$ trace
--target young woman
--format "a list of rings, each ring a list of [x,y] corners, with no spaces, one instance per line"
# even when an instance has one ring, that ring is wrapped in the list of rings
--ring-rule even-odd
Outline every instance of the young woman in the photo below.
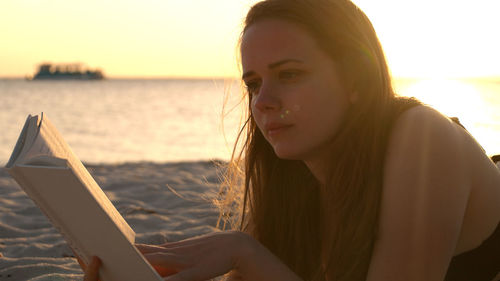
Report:
[[[234,170],[243,165],[244,178],[241,202],[233,195],[241,189],[226,188],[227,204],[233,206],[240,202],[239,230],[223,231],[159,246],[137,245],[155,268],[176,272],[165,280],[205,280],[229,273],[229,280],[283,280],[454,281],[462,280],[491,281],[499,278],[500,260],[500,172],[476,142],[464,129],[433,109],[415,100],[395,97],[383,52],[370,21],[350,0],[267,0],[254,5],[247,15],[241,41],[242,78],[248,89],[249,115],[241,137],[243,151],[234,157]],[[96,269],[96,263],[92,263],[89,272]]]

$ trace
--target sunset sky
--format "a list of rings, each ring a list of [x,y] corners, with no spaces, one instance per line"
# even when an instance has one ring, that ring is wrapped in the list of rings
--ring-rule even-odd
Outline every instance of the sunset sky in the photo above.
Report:
[[[1,0],[0,5],[0,77],[22,77],[33,74],[38,63],[45,62],[82,62],[92,68],[100,67],[108,77],[216,77],[239,76],[235,57],[237,40],[245,13],[251,4],[257,2],[252,0],[123,0],[119,1],[103,0],[70,1],[65,0]],[[413,77],[457,77],[500,76],[500,16],[500,0],[420,0],[355,0],[373,22],[386,53],[392,73],[396,76]]]

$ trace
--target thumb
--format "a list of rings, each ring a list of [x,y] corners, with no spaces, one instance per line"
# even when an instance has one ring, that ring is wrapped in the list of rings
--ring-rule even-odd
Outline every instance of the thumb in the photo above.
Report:
[[[94,256],[93,256],[91,261],[87,268],[86,267],[84,279],[83,281],[97,281],[98,279],[99,268],[101,264],[101,260],[98,257]]]

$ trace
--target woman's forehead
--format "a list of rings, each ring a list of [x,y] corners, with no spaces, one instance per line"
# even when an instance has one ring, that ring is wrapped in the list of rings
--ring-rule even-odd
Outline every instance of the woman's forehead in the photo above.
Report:
[[[291,58],[306,60],[313,53],[318,50],[317,44],[313,37],[302,28],[296,25],[283,20],[267,19],[255,23],[248,27],[243,35],[240,49],[243,67],[256,63],[270,63],[277,60]]]

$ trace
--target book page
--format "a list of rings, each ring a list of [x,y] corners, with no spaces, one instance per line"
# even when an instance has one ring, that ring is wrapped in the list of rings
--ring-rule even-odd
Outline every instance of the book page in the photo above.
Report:
[[[131,243],[135,243],[135,232],[129,226],[118,212],[98,185],[80,161],[49,119],[43,114],[39,125],[38,134],[24,157],[18,162],[29,164],[30,160],[37,159],[59,158],[59,160],[53,161],[52,164],[61,163],[60,159],[65,159],[68,165],[79,179],[85,183],[85,186],[94,197],[97,202],[105,209],[108,214],[120,228]],[[46,166],[52,166],[48,160]]]
[[[66,159],[71,156],[72,152],[70,147],[66,143],[62,137],[44,114],[42,112],[42,116],[39,120],[38,125],[37,134],[31,144],[27,143],[28,147],[26,154],[21,159],[17,160],[21,163],[27,163],[30,159],[42,156],[49,157],[53,157],[57,158]]]
[[[22,160],[28,151],[35,139],[38,133],[39,117],[37,116],[33,116],[29,115],[26,120],[22,130],[19,136],[11,156],[8,161],[6,165],[7,168],[11,167],[15,163]]]

